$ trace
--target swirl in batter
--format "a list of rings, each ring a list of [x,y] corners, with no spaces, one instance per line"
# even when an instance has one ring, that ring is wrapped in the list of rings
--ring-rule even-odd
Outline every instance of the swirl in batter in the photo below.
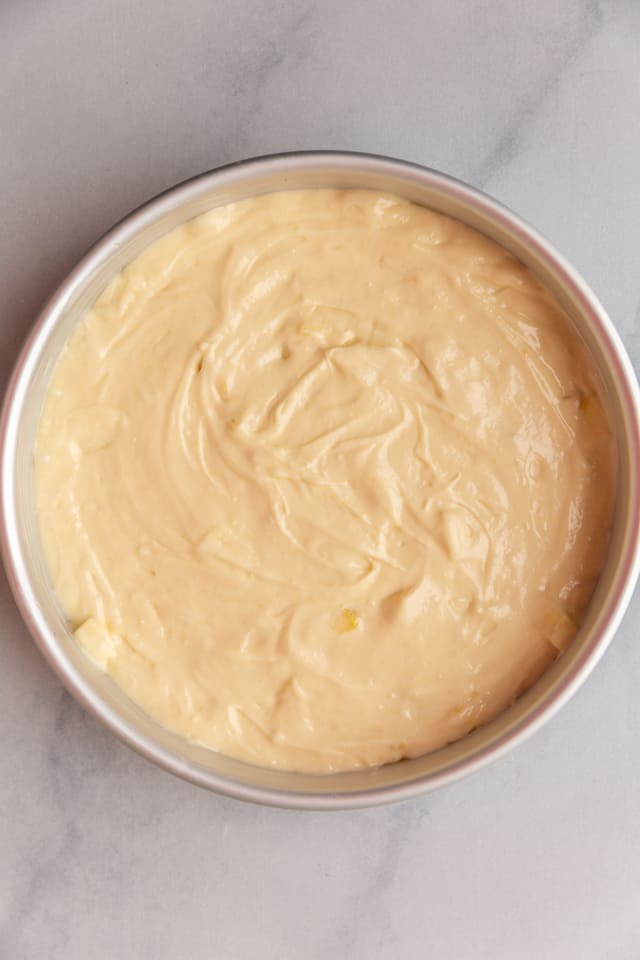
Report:
[[[596,582],[607,544],[614,484],[613,440],[589,363],[561,310],[524,267],[493,242],[464,225],[398,198],[371,192],[319,190],[273,194],[213,210],[162,238],[131,263],[110,285],[77,329],[55,369],[43,413],[36,459],[40,526],[53,582],[79,643],[142,708],[174,731],[213,749],[263,765],[320,773],[373,766],[435,750],[495,716],[536,679],[572,639]]]

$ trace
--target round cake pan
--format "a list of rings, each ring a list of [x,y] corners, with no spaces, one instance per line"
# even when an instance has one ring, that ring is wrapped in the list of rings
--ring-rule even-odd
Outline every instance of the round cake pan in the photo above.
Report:
[[[310,152],[262,157],[220,168],[183,183],[138,208],[96,243],[45,305],[19,357],[8,388],[0,426],[0,535],[8,578],[23,617],[39,648],[71,693],[118,737],[161,767],[196,784],[239,799],[287,807],[325,809],[367,806],[406,798],[452,782],[495,760],[546,722],[580,686],[601,657],[625,612],[638,572],[640,463],[639,392],[632,368],[611,320],[580,276],[535,230],[490,197],[441,173],[406,162],[376,156],[335,152]],[[617,442],[618,467],[615,516],[605,565],[583,623],[571,646],[524,696],[491,723],[431,754],[366,771],[317,776],[265,769],[237,761],[189,742],[160,726],[140,709],[76,645],[49,579],[39,537],[34,482],[34,449],[44,397],[54,366],[77,323],[112,278],[148,245],[173,228],[213,207],[273,191],[329,187],[371,189],[391,192],[455,218],[488,235],[526,264],[559,301],[586,347],[599,376]]]

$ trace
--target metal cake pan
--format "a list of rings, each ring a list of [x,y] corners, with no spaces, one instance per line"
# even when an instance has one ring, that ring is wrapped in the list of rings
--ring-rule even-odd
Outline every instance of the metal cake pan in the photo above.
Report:
[[[132,748],[165,769],[196,784],[238,799],[295,808],[328,809],[368,806],[403,799],[452,782],[490,763],[543,725],[579,688],[605,651],[625,611],[638,573],[640,530],[640,396],[633,370],[614,326],[594,294],[567,261],[530,226],[493,199],[446,175],[408,162],[370,155],[322,151],[269,156],[240,162],[204,174],[175,187],[135,210],[94,245],[44,306],[22,350],[9,383],[0,424],[0,537],[8,578],[21,614],[44,656],[76,699]],[[40,543],[36,511],[33,453],[44,396],[55,364],[74,327],[115,274],[147,246],[169,230],[213,207],[271,191],[325,187],[373,189],[392,192],[464,222],[494,239],[527,265],[558,300],[581,338],[600,377],[617,444],[617,489],[615,515],[607,557],[584,621],[570,647],[516,703],[491,722],[457,742],[425,756],[366,771],[318,776],[264,769],[217,754],[168,731],[143,712],[77,646],[50,583]]]

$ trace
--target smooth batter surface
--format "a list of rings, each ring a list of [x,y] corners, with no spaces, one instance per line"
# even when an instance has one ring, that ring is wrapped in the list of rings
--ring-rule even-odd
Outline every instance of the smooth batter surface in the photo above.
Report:
[[[490,240],[452,220],[387,195],[358,191],[310,191],[275,194],[212,211],[168,235],[141,255],[110,285],[75,333],[56,369],[45,406],[37,452],[37,483],[42,538],[55,587],[82,647],[148,712],[173,730],[217,750],[264,765],[321,772],[376,765],[424,753],[460,737],[510,704],[570,642],[593,589],[606,548],[614,481],[612,438],[588,363],[558,308],[524,268]]]

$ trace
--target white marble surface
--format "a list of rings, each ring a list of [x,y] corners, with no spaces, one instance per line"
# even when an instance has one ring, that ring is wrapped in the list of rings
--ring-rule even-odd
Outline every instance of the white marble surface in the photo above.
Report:
[[[3,0],[0,4],[0,224],[0,377],[2,382],[40,302],[94,238],[133,206],[178,180],[232,159],[276,150],[316,147],[370,150],[426,162],[484,187],[530,219],[574,261],[607,305],[636,362],[640,361],[640,4],[634,0],[270,0]],[[314,958],[437,958],[441,960],[638,960],[640,924],[640,647],[637,642],[638,598],[596,675],[550,727],[501,762],[451,789],[395,807],[341,814],[306,814],[257,808],[218,798],[172,778],[128,751],[72,702],[40,658],[22,625],[3,581],[0,591],[0,952],[2,960]]]

